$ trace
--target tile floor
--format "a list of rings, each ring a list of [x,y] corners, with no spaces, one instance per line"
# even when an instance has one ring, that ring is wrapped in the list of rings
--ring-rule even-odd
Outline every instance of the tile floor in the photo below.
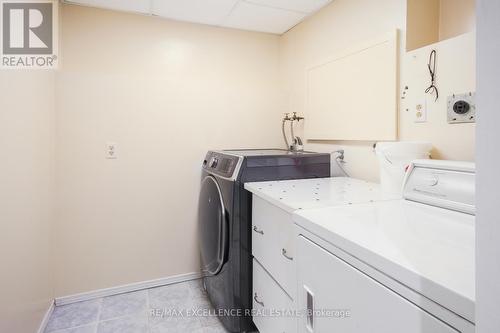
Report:
[[[216,317],[208,316],[173,316],[165,311],[184,310],[183,314],[187,309],[211,309],[211,306],[200,280],[186,282],[113,296],[56,307],[45,329],[45,333],[185,333],[189,332],[198,333],[223,333],[227,332]]]

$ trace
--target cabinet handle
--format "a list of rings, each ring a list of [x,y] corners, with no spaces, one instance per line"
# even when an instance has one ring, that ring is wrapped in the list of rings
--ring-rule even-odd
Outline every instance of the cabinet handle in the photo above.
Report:
[[[255,227],[254,225],[253,230],[253,231],[262,235],[264,235],[264,231],[263,230],[259,230],[256,225]]]
[[[283,248],[282,251],[282,255],[287,259],[293,261],[293,257],[290,257],[287,253],[286,249]]]
[[[313,333],[314,331],[314,296],[312,292],[305,285],[304,288],[306,292],[306,300],[307,314],[307,318],[306,327],[309,332]]]
[[[264,302],[259,301],[258,298],[257,292],[256,294],[255,292],[254,299],[255,302],[263,307],[264,307]]]

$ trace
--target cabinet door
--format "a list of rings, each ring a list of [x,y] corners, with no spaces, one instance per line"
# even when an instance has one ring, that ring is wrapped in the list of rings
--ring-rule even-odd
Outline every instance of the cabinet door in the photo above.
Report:
[[[384,286],[327,251],[303,237],[299,236],[296,255],[297,259],[298,277],[297,299],[298,309],[308,313],[299,319],[298,331],[302,333],[330,333],[334,332],[351,333],[443,333],[459,332],[437,319]]]

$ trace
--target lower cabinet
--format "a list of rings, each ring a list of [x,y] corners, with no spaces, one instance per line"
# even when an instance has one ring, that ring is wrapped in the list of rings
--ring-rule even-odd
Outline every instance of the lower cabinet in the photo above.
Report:
[[[260,198],[254,196],[253,200],[252,231],[252,254],[259,262],[271,275],[293,300],[295,296],[296,284],[294,257],[294,233],[293,228],[294,224],[290,213]]]
[[[260,333],[292,333],[296,332],[296,319],[293,312],[294,308],[293,301],[261,265],[258,261],[254,259],[253,266],[253,307],[254,315],[253,320]]]
[[[299,312],[303,311],[307,315],[299,317],[297,330],[301,333],[330,333],[334,332],[353,333],[449,333],[458,331],[424,311],[415,305],[309,240],[300,235],[297,244],[296,258],[298,282],[296,305]],[[278,328],[272,332],[281,332]]]

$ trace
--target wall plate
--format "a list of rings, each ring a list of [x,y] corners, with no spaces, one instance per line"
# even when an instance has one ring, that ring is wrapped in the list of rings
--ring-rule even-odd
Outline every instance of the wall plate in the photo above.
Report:
[[[416,102],[413,112],[414,118],[414,122],[417,123],[422,123],[427,122],[427,103],[425,98],[422,98]]]
[[[105,152],[105,157],[108,159],[117,159],[117,144],[113,142],[108,142],[106,143]]]
[[[448,97],[447,104],[447,119],[449,124],[458,123],[474,123],[476,116],[475,92],[468,92],[470,93],[459,94],[455,94]]]

